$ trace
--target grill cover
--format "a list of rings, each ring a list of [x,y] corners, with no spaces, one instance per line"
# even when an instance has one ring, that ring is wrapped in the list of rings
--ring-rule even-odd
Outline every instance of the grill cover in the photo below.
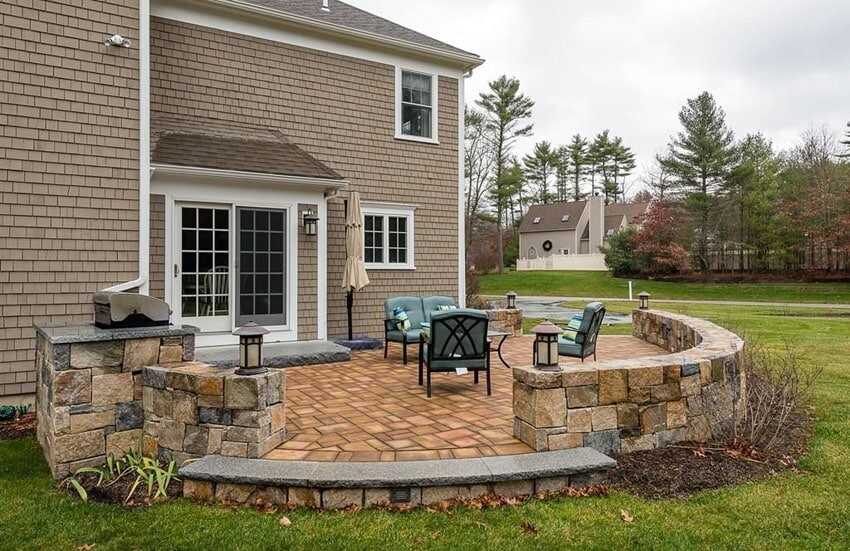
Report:
[[[101,291],[94,294],[95,320],[95,325],[102,328],[119,328],[169,325],[170,309],[167,303],[159,299],[153,297],[132,293]]]

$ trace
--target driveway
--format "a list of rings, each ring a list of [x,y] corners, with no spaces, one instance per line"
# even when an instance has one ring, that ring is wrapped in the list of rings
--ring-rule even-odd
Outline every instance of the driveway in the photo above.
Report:
[[[557,297],[517,297],[517,307],[523,311],[524,318],[541,318],[567,322],[575,315],[581,313],[581,310],[573,308],[566,308],[562,306],[564,299]],[[605,317],[605,324],[627,324],[631,323],[631,316],[618,314],[607,313]]]

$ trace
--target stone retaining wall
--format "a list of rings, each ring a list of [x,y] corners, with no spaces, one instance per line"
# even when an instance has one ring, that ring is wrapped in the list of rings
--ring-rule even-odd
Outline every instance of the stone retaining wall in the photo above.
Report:
[[[160,364],[165,365],[192,359],[194,352],[194,330],[179,328],[150,328],[102,330],[90,326],[60,328],[38,328],[36,358],[37,384],[37,435],[52,474],[57,479],[66,478],[80,467],[104,464],[108,454],[122,455],[141,446],[144,419],[142,400],[142,370],[146,365]]]
[[[489,320],[489,326],[491,330],[496,330],[506,332],[515,337],[523,334],[522,322],[523,318],[521,309],[509,309],[503,308],[499,309],[485,310]]]
[[[144,454],[167,462],[173,459],[179,466],[188,459],[197,458],[210,454],[238,457],[259,458],[283,442],[285,435],[285,376],[283,370],[270,370],[265,374],[253,376],[236,375],[233,368],[220,368],[197,362],[162,367],[158,366],[145,367],[143,371],[144,433]]]
[[[633,335],[664,348],[671,354],[631,359],[589,363],[561,368],[561,372],[543,372],[531,367],[514,368],[514,435],[538,451],[563,449],[585,446],[607,453],[628,452],[663,447],[679,441],[709,441],[733,421],[744,406],[746,380],[743,372],[744,342],[736,335],[708,321],[654,310],[636,310],[633,314]]]
[[[448,486],[432,486],[405,488],[403,492],[390,488],[324,488],[267,486],[193,480],[184,480],[183,496],[204,503],[261,506],[270,505],[324,509],[342,509],[356,507],[385,507],[390,506],[409,507],[428,506],[443,502],[460,501],[490,496],[507,497],[521,497],[542,494],[562,492],[570,488],[580,488],[604,483],[607,479],[607,473],[602,471],[575,475],[524,480],[513,480],[491,483]]]

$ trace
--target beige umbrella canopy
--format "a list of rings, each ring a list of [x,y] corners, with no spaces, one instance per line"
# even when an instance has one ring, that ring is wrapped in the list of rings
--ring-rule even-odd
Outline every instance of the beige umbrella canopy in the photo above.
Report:
[[[352,192],[348,201],[345,226],[346,226],[346,260],[343,277],[342,286],[347,292],[348,328],[348,339],[352,340],[352,317],[353,293],[360,290],[369,284],[369,279],[367,275],[363,258],[363,240],[362,217],[359,193]]]

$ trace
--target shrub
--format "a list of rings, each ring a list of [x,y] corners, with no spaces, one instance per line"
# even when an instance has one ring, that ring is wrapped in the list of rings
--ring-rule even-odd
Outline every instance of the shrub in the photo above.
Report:
[[[739,413],[739,420],[735,428],[734,439],[762,452],[769,452],[783,436],[797,424],[797,419],[804,414],[813,394],[815,384],[822,372],[822,366],[807,368],[800,364],[796,351],[788,344],[781,352],[772,351],[756,343],[748,342],[744,366],[746,377],[746,391],[747,397],[745,410]]]
[[[11,421],[15,419],[16,415],[16,409],[12,406],[0,406],[0,422]]]
[[[606,245],[600,249],[604,254],[607,267],[610,269],[615,277],[630,275],[640,272],[640,266],[635,251],[635,239],[638,231],[632,226],[628,226],[609,237]]]
[[[669,274],[686,272],[689,268],[689,256],[686,248],[679,244],[678,229],[681,225],[674,210],[657,201],[652,203],[644,216],[641,226],[634,239],[634,252],[641,272],[648,274]]]

